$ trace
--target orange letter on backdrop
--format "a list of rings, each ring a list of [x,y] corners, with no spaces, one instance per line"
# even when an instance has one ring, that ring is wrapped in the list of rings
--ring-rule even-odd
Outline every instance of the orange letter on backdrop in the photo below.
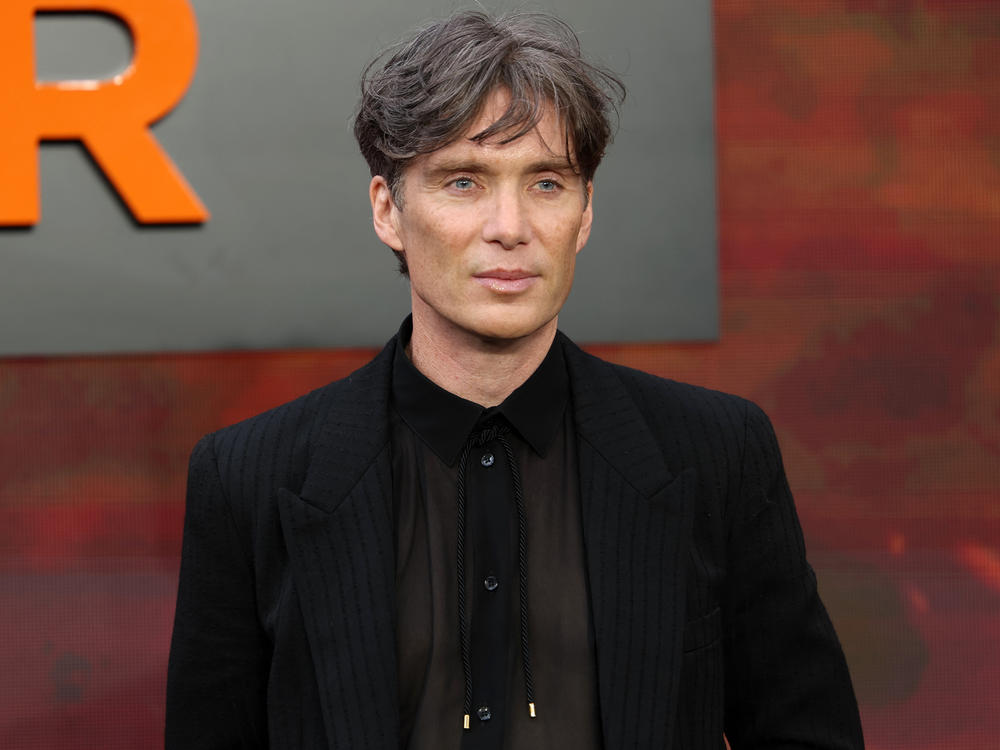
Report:
[[[188,0],[0,0],[0,225],[36,225],[40,216],[38,145],[41,140],[81,140],[140,223],[193,223],[206,221],[209,213],[147,128],[168,113],[183,96],[194,75],[197,59],[197,29],[195,17]],[[34,17],[37,12],[100,12],[116,16],[127,25],[133,38],[134,58],[126,71],[111,80],[38,83],[35,78]]]

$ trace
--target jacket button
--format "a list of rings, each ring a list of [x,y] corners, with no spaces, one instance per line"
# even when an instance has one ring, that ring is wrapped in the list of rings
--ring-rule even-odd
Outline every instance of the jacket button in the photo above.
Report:
[[[485,453],[481,458],[481,464],[485,467],[489,467],[493,465],[495,461],[495,456],[491,453]]]
[[[499,585],[498,579],[495,576],[491,575],[485,578],[484,583],[484,587],[489,591],[493,591],[497,589]]]
[[[490,720],[492,716],[490,708],[487,706],[482,706],[477,709],[477,715],[480,721],[484,722]]]

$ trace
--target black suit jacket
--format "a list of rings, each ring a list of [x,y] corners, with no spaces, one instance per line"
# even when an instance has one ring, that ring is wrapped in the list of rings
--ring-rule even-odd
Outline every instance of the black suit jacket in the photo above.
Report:
[[[577,438],[584,539],[596,641],[601,720],[605,748],[723,748],[723,730],[734,748],[857,748],[863,746],[857,710],[843,655],[817,593],[772,428],[763,412],[746,400],[615,366],[585,354],[560,334],[569,370]],[[399,747],[391,467],[387,413],[395,338],[376,359],[354,374],[273,410],[204,438],[192,453],[177,611],[168,672],[167,747],[179,749],[232,747],[392,749]]]

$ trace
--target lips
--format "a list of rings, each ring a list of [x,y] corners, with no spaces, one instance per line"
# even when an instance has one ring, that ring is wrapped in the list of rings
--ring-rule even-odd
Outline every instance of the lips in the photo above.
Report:
[[[539,276],[532,272],[520,269],[507,270],[503,269],[493,269],[472,275],[479,284],[499,293],[514,293],[523,291],[533,285]]]

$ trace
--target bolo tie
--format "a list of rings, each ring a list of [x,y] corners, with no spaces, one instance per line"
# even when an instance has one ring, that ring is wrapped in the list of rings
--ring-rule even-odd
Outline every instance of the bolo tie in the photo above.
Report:
[[[511,431],[508,425],[493,423],[473,433],[467,441],[461,454],[458,473],[457,528],[457,559],[458,611],[461,659],[464,676],[463,729],[469,730],[473,702],[470,633],[467,611],[465,579],[466,487],[466,477],[470,450],[475,447],[481,447],[494,440],[498,440],[503,447],[512,476],[517,517],[518,545],[520,645],[526,699],[530,718],[536,717],[528,633],[527,543],[526,516],[520,475],[507,434]]]

